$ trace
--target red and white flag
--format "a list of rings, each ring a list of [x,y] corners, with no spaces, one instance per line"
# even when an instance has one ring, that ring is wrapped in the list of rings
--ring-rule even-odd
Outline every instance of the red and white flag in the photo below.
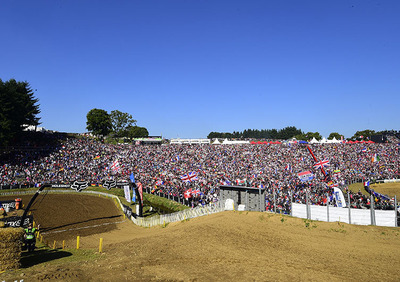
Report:
[[[143,205],[143,188],[141,183],[139,182],[137,185],[139,194],[141,201],[142,207]]]
[[[185,191],[184,195],[185,199],[188,199],[192,197],[192,189],[189,189]]]
[[[114,172],[119,172],[120,170],[120,165],[118,160],[117,160],[113,162],[111,166],[111,170]]]
[[[181,180],[185,182],[190,182],[196,180],[198,180],[198,177],[196,172],[189,172],[191,173],[181,176]]]
[[[317,162],[313,167],[316,169],[319,169],[320,168],[329,166],[330,164],[328,159],[325,159],[325,160]]]
[[[192,191],[192,195],[195,196],[200,194],[200,190],[198,189]]]

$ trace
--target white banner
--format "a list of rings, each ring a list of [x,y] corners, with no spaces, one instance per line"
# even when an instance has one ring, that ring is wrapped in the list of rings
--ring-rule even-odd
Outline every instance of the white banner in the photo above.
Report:
[[[344,196],[342,192],[339,188],[334,187],[334,195],[336,200],[337,206],[338,207],[346,207],[346,204]]]
[[[130,193],[129,185],[125,185],[124,188],[125,199],[128,201],[129,204],[131,202],[131,198]]]

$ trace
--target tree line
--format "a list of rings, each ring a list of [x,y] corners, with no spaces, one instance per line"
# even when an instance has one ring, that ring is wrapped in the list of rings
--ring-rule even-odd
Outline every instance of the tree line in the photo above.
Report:
[[[29,126],[36,126],[40,124],[38,115],[40,111],[38,102],[39,100],[35,98],[34,93],[28,82],[19,82],[13,79],[3,82],[0,78],[0,146],[7,146],[11,144],[14,144],[20,140],[24,130]]]
[[[137,121],[128,113],[122,112],[118,110],[114,110],[109,113],[102,109],[95,108],[90,110],[87,114],[87,118],[86,127],[88,131],[93,133],[94,135],[106,137],[107,136],[116,138],[123,137],[131,138],[148,137],[149,134],[147,129],[136,125]]]
[[[210,139],[217,138],[241,138],[245,139],[249,138],[260,139],[288,139],[300,134],[302,134],[302,131],[293,126],[289,126],[279,130],[277,129],[264,129],[260,130],[256,129],[246,129],[243,131],[235,131],[232,133],[228,133],[212,132],[206,137]]]
[[[260,130],[256,129],[247,129],[243,131],[223,132],[210,132],[207,137],[210,139],[219,138],[226,139],[224,138],[233,139],[275,139],[285,140],[295,138],[298,140],[310,140],[314,138],[317,140],[322,140],[322,135],[318,132],[304,132],[294,126],[289,126],[282,129],[264,129]],[[376,131],[367,129],[360,131],[356,131],[353,136],[346,140],[363,140],[365,141],[370,140],[371,136],[380,134],[387,135],[400,135],[400,133],[394,130]],[[336,138],[338,140],[344,138],[343,135],[337,132],[333,132],[329,134],[328,139]]]

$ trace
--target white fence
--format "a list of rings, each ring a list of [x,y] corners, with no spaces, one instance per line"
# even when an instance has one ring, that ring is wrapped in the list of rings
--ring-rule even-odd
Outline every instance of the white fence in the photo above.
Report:
[[[141,217],[135,218],[132,215],[131,219],[134,223],[140,226],[147,227],[151,227],[159,225],[164,225],[173,222],[183,221],[188,219],[211,214],[223,211],[224,209],[220,207],[218,203],[214,204],[210,204],[206,206],[200,206],[190,209],[188,209],[170,214],[160,215],[144,218]]]
[[[362,225],[373,225],[393,227],[397,227],[397,210],[380,210],[344,208],[329,206],[323,206],[309,205],[309,211],[307,212],[307,204],[302,204],[292,203],[292,216],[302,218],[306,218],[314,220],[330,222],[338,221],[351,224]]]

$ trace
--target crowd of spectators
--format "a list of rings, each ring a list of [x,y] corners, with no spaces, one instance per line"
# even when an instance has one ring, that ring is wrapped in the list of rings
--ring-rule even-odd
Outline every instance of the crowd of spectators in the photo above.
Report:
[[[322,171],[313,167],[315,162],[304,144],[292,143],[277,144],[203,145],[166,145],[156,146],[110,145],[87,138],[67,138],[50,150],[32,150],[16,151],[0,161],[0,186],[21,184],[31,186],[41,183],[70,183],[76,180],[83,180],[95,185],[100,185],[106,180],[128,180],[132,172],[137,182],[141,182],[144,188],[154,193],[167,193],[175,197],[184,197],[184,193],[189,189],[197,192],[192,194],[195,204],[203,204],[218,200],[219,185],[235,185],[239,183],[251,187],[259,187],[267,189],[267,210],[276,210],[280,212],[289,212],[291,198],[294,202],[305,203],[307,190],[311,203],[323,205],[332,200],[333,188],[326,185]],[[329,166],[324,168],[331,179],[331,184],[339,187],[345,192],[350,183],[371,180],[400,178],[399,170],[400,162],[399,145],[390,143],[384,144],[317,144],[309,145],[318,160],[329,159]],[[365,208],[370,205],[369,198],[360,193],[350,193],[352,207]],[[314,179],[303,182],[297,174],[304,171],[309,171],[314,174]],[[383,209],[392,207],[390,201],[377,198],[376,206]],[[181,177],[191,172],[195,172],[198,179],[190,182],[183,182]],[[118,161],[120,169],[114,170],[110,167]]]

